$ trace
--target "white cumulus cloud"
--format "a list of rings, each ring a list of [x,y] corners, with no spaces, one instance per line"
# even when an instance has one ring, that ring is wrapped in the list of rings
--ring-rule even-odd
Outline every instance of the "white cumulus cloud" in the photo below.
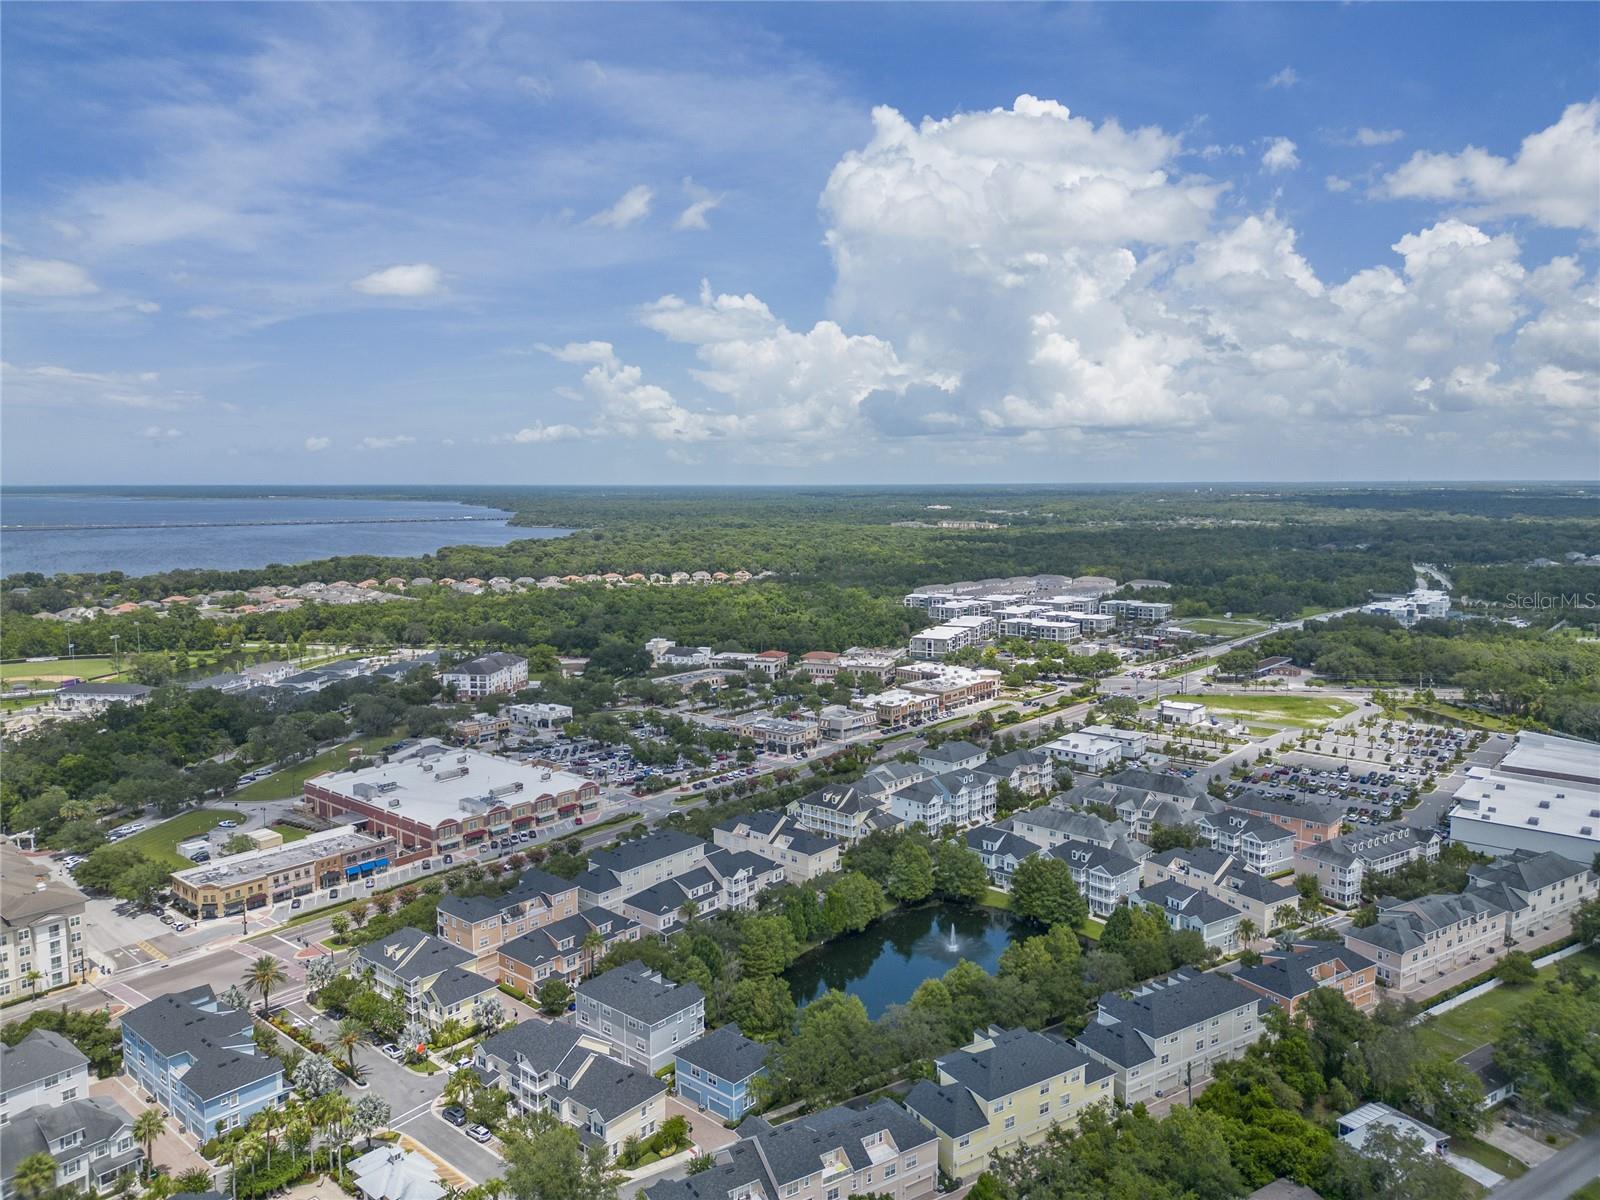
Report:
[[[329,449],[332,444],[332,438],[325,436],[310,436],[305,439],[304,445],[306,450],[310,452],[320,452]]]
[[[1476,220],[1525,215],[1548,226],[1600,230],[1600,100],[1567,106],[1556,123],[1523,139],[1518,154],[1509,160],[1472,145],[1457,154],[1417,151],[1405,164],[1384,178],[1380,191],[1386,196],[1459,202],[1467,207],[1466,215]]]
[[[1286,137],[1274,137],[1268,141],[1267,147],[1260,158],[1264,169],[1273,174],[1297,168],[1300,163],[1295,142]]]
[[[1298,84],[1301,80],[1296,70],[1291,66],[1286,66],[1267,79],[1266,86],[1270,89],[1288,89]]]
[[[516,431],[512,433],[494,435],[491,441],[516,444],[534,444],[561,441],[582,436],[582,431],[570,424],[561,424],[547,425],[540,423]]]
[[[433,295],[442,287],[442,275],[438,267],[425,263],[396,265],[376,271],[353,282],[351,286],[356,290],[369,295],[412,298]]]

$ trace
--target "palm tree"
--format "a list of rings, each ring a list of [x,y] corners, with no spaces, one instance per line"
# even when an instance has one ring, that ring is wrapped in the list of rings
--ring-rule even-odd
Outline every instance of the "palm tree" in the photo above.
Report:
[[[1238,931],[1240,939],[1247,945],[1252,941],[1258,932],[1258,928],[1254,921],[1249,918],[1244,918],[1239,922]]]
[[[165,1121],[161,1112],[155,1108],[149,1108],[140,1113],[133,1122],[132,1131],[135,1138],[143,1147],[145,1158],[144,1173],[147,1180],[153,1165],[153,1144],[165,1129]]]
[[[604,949],[605,943],[604,935],[597,929],[590,929],[585,935],[582,945],[585,955],[585,966],[584,973],[586,977],[593,975],[599,956]]]
[[[42,1196],[54,1189],[56,1184],[57,1164],[48,1153],[41,1151],[27,1156],[16,1163],[12,1180],[13,1188],[17,1195],[27,1200]]]
[[[36,969],[30,968],[24,975],[25,982],[31,987],[33,999],[37,999],[38,995],[39,983],[44,977],[41,972]]]
[[[280,960],[270,955],[262,955],[254,960],[246,969],[243,980],[248,989],[261,995],[263,1007],[263,1015],[270,1013],[270,993],[273,988],[287,982],[288,977]]]
[[[333,1043],[344,1052],[347,1067],[353,1072],[355,1068],[353,1054],[354,1048],[363,1040],[365,1029],[358,1021],[346,1018],[340,1025]]]
[[[278,1130],[282,1128],[286,1120],[284,1112],[275,1107],[269,1107],[258,1111],[251,1123],[253,1130],[258,1131],[265,1145],[268,1169],[271,1167],[272,1153],[276,1143]]]
[[[334,1093],[327,1097],[328,1102],[327,1113],[328,1126],[334,1133],[338,1171],[342,1172],[343,1160],[347,1125],[353,1113],[354,1106],[352,1100],[340,1093]]]

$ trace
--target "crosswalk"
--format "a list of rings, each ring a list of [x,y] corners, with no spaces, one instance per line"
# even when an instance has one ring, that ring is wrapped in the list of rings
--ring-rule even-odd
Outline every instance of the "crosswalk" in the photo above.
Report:
[[[141,939],[134,944],[138,949],[149,956],[150,961],[166,961],[170,956],[150,941]]]

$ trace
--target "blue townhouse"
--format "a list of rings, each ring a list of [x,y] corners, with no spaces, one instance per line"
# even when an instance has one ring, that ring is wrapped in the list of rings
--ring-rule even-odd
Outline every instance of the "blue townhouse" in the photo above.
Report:
[[[204,986],[165,995],[127,1013],[122,1019],[123,1069],[157,1103],[179,1121],[183,1128],[202,1142],[225,1130],[246,1124],[257,1111],[281,1103],[288,1091],[279,1059],[259,1052],[253,1041],[251,1016],[222,1004],[210,986]]]
[[[680,1098],[725,1120],[740,1120],[754,1104],[750,1085],[765,1069],[768,1047],[743,1036],[734,1023],[716,1029],[677,1051],[675,1057],[675,1089]]]

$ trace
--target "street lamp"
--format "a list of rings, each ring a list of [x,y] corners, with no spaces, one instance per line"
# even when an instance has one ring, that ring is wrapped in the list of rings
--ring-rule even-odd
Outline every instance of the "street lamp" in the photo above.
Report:
[[[120,670],[120,656],[119,649],[120,635],[114,633],[111,637],[113,644],[114,666]]]

